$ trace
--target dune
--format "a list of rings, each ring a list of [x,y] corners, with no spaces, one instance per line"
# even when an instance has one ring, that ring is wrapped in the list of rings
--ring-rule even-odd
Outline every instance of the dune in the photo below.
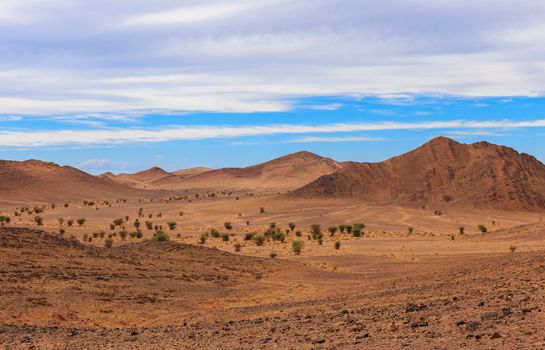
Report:
[[[493,208],[507,210],[536,210],[545,208],[545,165],[530,155],[522,154],[511,148],[483,142],[463,144],[445,137],[439,137],[410,152],[378,163],[362,163],[350,162],[341,169],[331,174],[324,176],[289,193],[289,198],[360,198],[371,202],[444,206],[453,205]]]

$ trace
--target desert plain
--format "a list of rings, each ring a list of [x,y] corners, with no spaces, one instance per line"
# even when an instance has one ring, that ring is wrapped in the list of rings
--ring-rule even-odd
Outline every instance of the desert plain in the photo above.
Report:
[[[482,143],[467,145],[440,137],[412,151],[381,163],[341,163],[304,152],[248,168],[215,170],[203,168],[170,173],[157,168],[134,174],[92,176],[73,168],[37,161],[0,163],[0,347],[7,349],[358,349],[545,349],[545,222],[545,166],[532,157],[501,146]]]

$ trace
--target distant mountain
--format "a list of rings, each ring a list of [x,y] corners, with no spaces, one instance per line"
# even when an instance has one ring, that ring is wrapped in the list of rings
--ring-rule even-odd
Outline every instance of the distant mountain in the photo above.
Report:
[[[209,171],[213,170],[212,168],[202,167],[196,167],[192,168],[184,169],[173,172],[173,174],[177,175],[181,177],[186,178],[201,174]]]
[[[66,166],[60,166],[54,163],[48,163],[36,160],[21,161],[0,161],[0,198],[12,200],[21,200],[48,201],[78,199],[109,199],[140,195],[142,192],[114,182],[106,178],[99,178],[72,167]]]
[[[545,165],[532,156],[519,153],[512,148],[481,142],[470,144],[463,144],[444,137],[439,137],[410,152],[379,163],[348,163],[341,169],[331,174],[325,175],[291,192],[288,197],[295,198],[319,197],[324,198],[357,198],[380,203],[431,205],[455,205],[513,210],[526,209],[532,210],[545,208]]]
[[[299,152],[275,159],[264,163],[244,168],[226,168],[208,171],[188,178],[179,183],[179,188],[194,189],[249,190],[278,191],[283,191],[297,188],[314,180],[324,175],[330,174],[342,168],[343,165],[331,159],[322,157],[309,152]]]
[[[165,180],[178,180],[177,176],[171,173],[167,172],[161,168],[157,167],[152,167],[152,168],[142,171],[130,174],[123,173],[116,175],[110,172],[102,174],[99,177],[108,179],[118,183],[126,185],[137,188],[156,188],[158,183]]]

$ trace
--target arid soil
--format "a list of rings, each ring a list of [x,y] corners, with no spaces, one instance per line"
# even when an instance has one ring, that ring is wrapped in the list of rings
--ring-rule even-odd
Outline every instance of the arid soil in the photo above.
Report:
[[[430,348],[449,349],[453,348],[538,349],[545,346],[544,315],[541,310],[545,297],[545,279],[544,226],[538,224],[499,231],[496,238],[504,244],[528,242],[525,251],[502,249],[497,253],[483,252],[482,245],[500,247],[493,232],[489,236],[469,235],[452,242],[442,237],[413,238],[409,237],[346,239],[339,252],[324,254],[312,249],[304,250],[301,256],[290,254],[281,259],[243,256],[201,246],[167,242],[149,242],[126,244],[108,249],[59,238],[40,231],[6,228],[0,229],[0,302],[1,308],[0,342],[5,349],[140,348],[182,348],[186,349],[217,348]],[[374,254],[354,248],[368,244],[383,250],[412,246],[408,251],[392,254]],[[439,254],[430,253],[429,244],[437,244]]]

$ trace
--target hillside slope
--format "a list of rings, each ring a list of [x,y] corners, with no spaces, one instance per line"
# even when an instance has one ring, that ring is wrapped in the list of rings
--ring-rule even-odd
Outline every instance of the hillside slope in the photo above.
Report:
[[[470,144],[463,144],[444,137],[439,137],[410,152],[379,163],[349,163],[339,171],[322,177],[290,193],[291,198],[317,197],[324,198],[356,198],[368,200],[373,202],[427,205],[442,205],[446,204],[514,210],[532,210],[545,208],[545,165],[532,156],[519,153],[512,148],[481,142]]]

